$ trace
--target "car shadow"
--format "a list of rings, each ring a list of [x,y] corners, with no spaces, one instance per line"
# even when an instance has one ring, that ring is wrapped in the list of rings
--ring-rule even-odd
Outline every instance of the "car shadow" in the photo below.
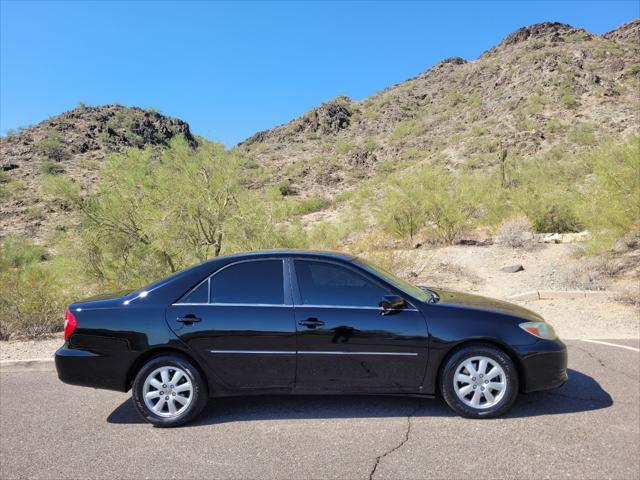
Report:
[[[367,418],[390,418],[411,415],[418,417],[450,417],[456,415],[440,397],[432,400],[415,397],[402,396],[322,395],[312,396],[253,396],[221,398],[210,402],[201,415],[187,426],[197,426],[237,422],[268,420]],[[613,399],[593,378],[575,370],[569,370],[569,379],[566,384],[556,390],[520,395],[511,410],[501,418],[517,418],[581,412],[606,408],[613,404]],[[115,424],[135,424],[144,422],[135,409],[132,400],[128,399],[116,408],[107,418],[107,422]]]

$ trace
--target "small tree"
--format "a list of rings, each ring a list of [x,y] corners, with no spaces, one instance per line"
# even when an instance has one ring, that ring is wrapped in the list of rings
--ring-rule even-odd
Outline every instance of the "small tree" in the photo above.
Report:
[[[431,166],[410,172],[398,180],[385,192],[377,215],[379,223],[389,231],[400,237],[408,236],[412,240],[417,232],[428,223],[432,224],[441,240],[446,243],[453,243],[465,229],[471,225],[486,207],[487,188],[489,180],[478,175],[471,175],[464,172],[456,176],[444,168]]]
[[[221,145],[207,144],[194,151],[184,139],[173,139],[169,148],[161,152],[148,148],[144,150],[129,149],[125,154],[112,156],[104,164],[95,192],[84,197],[76,184],[59,177],[49,178],[49,190],[79,212],[82,225],[82,251],[93,278],[107,284],[136,285],[161,277],[195,263],[220,254],[227,234],[239,221],[239,161]]]

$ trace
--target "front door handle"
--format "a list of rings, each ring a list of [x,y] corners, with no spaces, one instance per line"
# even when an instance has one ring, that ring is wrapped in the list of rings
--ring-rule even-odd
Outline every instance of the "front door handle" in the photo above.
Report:
[[[182,323],[186,325],[189,325],[201,321],[201,318],[197,317],[196,316],[192,314],[188,314],[183,317],[179,317],[177,318],[177,322]]]
[[[325,324],[325,322],[318,319],[314,317],[307,318],[309,319],[299,321],[297,325],[304,326],[305,326],[311,329]]]

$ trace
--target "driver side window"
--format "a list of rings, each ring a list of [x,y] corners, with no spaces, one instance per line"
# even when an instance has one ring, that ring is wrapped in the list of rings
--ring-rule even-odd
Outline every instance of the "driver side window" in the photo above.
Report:
[[[378,284],[370,280],[366,277],[350,269],[332,263],[308,260],[295,260],[294,264],[299,288],[303,305],[311,305],[346,306],[367,307],[378,307],[380,301],[384,295],[391,293]]]

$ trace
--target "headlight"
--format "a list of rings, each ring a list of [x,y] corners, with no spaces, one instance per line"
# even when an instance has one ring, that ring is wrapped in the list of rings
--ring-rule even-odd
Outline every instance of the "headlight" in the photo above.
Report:
[[[548,340],[553,340],[557,338],[557,336],[552,326],[545,322],[527,322],[519,324],[520,328],[521,328],[532,335],[536,336],[536,337]]]

